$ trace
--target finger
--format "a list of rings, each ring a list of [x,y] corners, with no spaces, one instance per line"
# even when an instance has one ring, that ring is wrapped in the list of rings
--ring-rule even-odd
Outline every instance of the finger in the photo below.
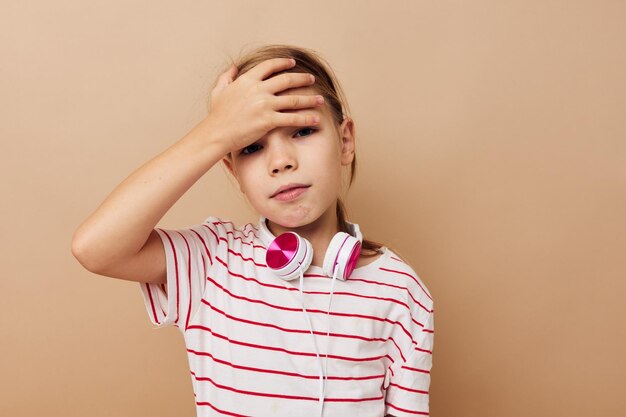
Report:
[[[275,94],[291,88],[304,87],[314,84],[315,80],[313,75],[309,73],[284,73],[263,81],[263,85],[267,90],[273,94]]]
[[[232,83],[238,71],[238,69],[234,63],[228,70],[223,73],[218,77],[218,81],[214,90],[219,91],[226,87],[228,84]]]
[[[233,81],[238,72],[238,67],[234,64],[233,64],[226,73],[228,81],[231,82]]]
[[[287,69],[293,67],[296,63],[290,58],[273,58],[264,61],[258,64],[251,69],[245,74],[242,76],[247,76],[259,81],[262,81],[269,77],[273,73]]]
[[[319,95],[285,95],[283,96],[276,96],[273,100],[273,109],[277,110],[300,109],[316,107],[323,104],[324,100],[323,96]]]
[[[309,114],[287,113],[282,113],[278,112],[273,115],[273,126],[300,126],[315,125],[319,123],[319,116]]]

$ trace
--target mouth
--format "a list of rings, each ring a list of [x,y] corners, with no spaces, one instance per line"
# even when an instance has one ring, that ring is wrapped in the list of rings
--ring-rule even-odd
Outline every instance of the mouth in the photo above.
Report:
[[[271,197],[272,198],[281,201],[289,201],[294,199],[306,192],[310,185],[290,185],[279,188]]]
[[[273,194],[269,197],[271,198],[275,197],[277,195],[282,192],[287,191],[291,189],[305,187],[309,187],[310,185],[299,183],[290,183],[285,185],[284,185],[275,190]]]

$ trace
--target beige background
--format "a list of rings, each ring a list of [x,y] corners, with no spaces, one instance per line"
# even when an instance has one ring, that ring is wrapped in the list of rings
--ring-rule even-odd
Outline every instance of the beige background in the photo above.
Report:
[[[267,43],[291,43],[315,49],[330,61],[345,89],[356,123],[360,170],[347,202],[350,218],[360,224],[366,236],[398,248],[429,287],[437,305],[431,412],[435,417],[622,416],[626,413],[625,249],[626,245],[626,3],[622,1],[342,1],[223,1],[42,1],[4,2],[0,14],[0,74],[2,233],[0,416],[194,416],[195,410],[183,341],[177,329],[152,330],[137,284],[95,275],[83,269],[70,253],[71,233],[129,173],[179,139],[205,115],[208,89],[229,55]],[[198,223],[210,215],[224,216],[239,225],[257,219],[220,165],[207,173],[161,220],[159,227],[174,228]]]

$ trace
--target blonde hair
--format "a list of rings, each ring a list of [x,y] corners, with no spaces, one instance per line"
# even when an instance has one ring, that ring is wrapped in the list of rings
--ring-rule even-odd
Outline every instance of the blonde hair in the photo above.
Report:
[[[342,89],[333,71],[324,58],[311,49],[283,44],[269,44],[257,48],[247,53],[235,60],[231,58],[228,67],[235,65],[238,70],[237,77],[245,73],[258,64],[266,60],[276,58],[293,58],[296,62],[295,66],[272,75],[274,76],[289,72],[304,72],[314,74],[315,82],[311,87],[324,97],[325,103],[331,115],[336,131],[346,117],[349,117],[349,108]],[[347,210],[339,197],[336,204],[336,213],[338,221],[338,229],[343,232],[349,233],[349,228],[347,222]],[[373,252],[366,254],[362,252],[362,256],[372,256],[378,253],[382,253],[381,249],[384,245],[378,242],[363,238],[362,251]],[[355,178],[357,165],[356,152],[350,167],[349,188]]]

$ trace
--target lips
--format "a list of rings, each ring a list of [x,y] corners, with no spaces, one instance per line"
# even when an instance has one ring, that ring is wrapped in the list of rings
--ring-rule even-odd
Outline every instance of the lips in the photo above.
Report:
[[[289,202],[297,200],[302,195],[308,191],[308,187],[297,187],[278,193],[273,199],[277,201],[285,202]]]
[[[269,198],[273,198],[281,192],[297,188],[308,188],[310,185],[298,183],[289,183],[291,184],[284,185],[278,188]]]

